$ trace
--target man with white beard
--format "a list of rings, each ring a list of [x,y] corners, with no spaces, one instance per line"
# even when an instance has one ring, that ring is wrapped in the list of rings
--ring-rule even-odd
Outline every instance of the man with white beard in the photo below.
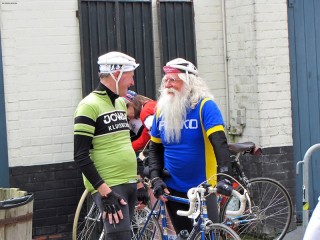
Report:
[[[177,58],[167,63],[163,68],[165,75],[162,80],[160,88],[160,95],[157,105],[157,117],[154,118],[151,135],[149,162],[151,184],[156,197],[165,201],[170,218],[177,234],[186,229],[190,232],[192,228],[192,220],[188,218],[176,215],[176,210],[188,210],[189,205],[168,201],[161,195],[166,194],[187,198],[187,191],[203,182],[208,180],[212,185],[216,185],[217,181],[217,177],[211,178],[216,174],[218,169],[220,173],[232,175],[230,155],[224,130],[224,122],[220,111],[208,89],[205,83],[198,75],[198,71],[192,63],[182,58]],[[207,199],[208,214],[210,219],[214,222],[218,222],[218,213],[216,196],[212,193]],[[163,168],[169,172],[170,176],[162,178]],[[219,176],[219,181],[223,180],[226,176]]]

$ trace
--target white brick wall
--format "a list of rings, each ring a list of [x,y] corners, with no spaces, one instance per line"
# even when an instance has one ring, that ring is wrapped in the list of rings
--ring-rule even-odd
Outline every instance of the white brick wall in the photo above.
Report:
[[[251,140],[264,147],[292,145],[291,99],[290,94],[289,55],[288,39],[287,16],[287,9],[286,0],[270,0],[266,1],[242,0],[226,0],[226,7],[227,37],[227,43],[229,62],[228,66],[230,87],[230,109],[246,108],[246,124],[242,136],[233,138],[234,141],[244,141]]]
[[[257,36],[256,45],[257,65],[258,91],[259,113],[261,133],[261,139],[260,144],[268,146],[292,145],[292,126],[290,85],[289,62],[288,30],[287,23],[287,1],[268,0],[270,1],[260,1],[255,5],[255,9]],[[264,117],[263,113],[271,110],[278,113],[277,115]],[[267,91],[264,87],[265,84],[269,84],[269,88]]]
[[[213,0],[194,0],[195,22],[197,53],[197,62],[200,75],[207,83],[215,98],[215,100],[219,106],[225,119],[226,117],[226,86],[224,78],[224,59],[222,15],[221,6],[221,1]]]
[[[1,40],[3,55],[6,113],[8,137],[9,159],[9,166],[32,165],[73,161],[73,112],[81,97],[81,79],[79,27],[75,12],[78,8],[77,0],[65,1],[15,0],[13,4],[1,4],[10,0],[0,0],[0,16]],[[232,138],[233,141],[246,141],[251,140],[265,147],[292,144],[290,88],[286,0],[225,0],[228,65],[228,76],[229,86],[226,86],[224,53],[223,17],[222,0],[194,0],[196,38],[198,67],[201,75],[207,82],[225,118],[227,117],[227,93],[230,93],[229,102],[231,111],[246,108],[246,126],[241,137]],[[158,71],[160,62],[160,55],[157,20],[156,0],[153,1],[155,65]],[[156,71],[157,86],[159,85],[161,72]]]
[[[76,17],[77,1],[47,1],[25,0],[8,1],[2,0],[1,9],[1,26],[4,72],[4,76],[9,158],[9,166],[35,165],[73,160],[73,120],[72,116],[75,108],[81,97],[80,53],[78,20]],[[4,2],[13,2],[16,4],[8,4]]]

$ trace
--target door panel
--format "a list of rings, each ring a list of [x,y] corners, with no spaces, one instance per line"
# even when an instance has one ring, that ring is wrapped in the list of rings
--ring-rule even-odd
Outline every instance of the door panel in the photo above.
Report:
[[[311,146],[320,142],[320,61],[320,18],[319,14],[320,8],[320,1],[304,0],[299,1],[289,0],[288,5],[289,35],[291,79],[292,110],[293,118],[293,134],[294,156],[295,164],[299,161],[303,160],[306,152]],[[317,152],[313,154],[310,164],[310,168],[313,172],[310,172],[309,184],[310,210],[313,210],[317,201],[320,191],[319,181],[320,171],[320,160],[319,162],[320,153]],[[297,217],[301,219],[302,209],[302,174],[301,172],[296,181],[296,198]]]

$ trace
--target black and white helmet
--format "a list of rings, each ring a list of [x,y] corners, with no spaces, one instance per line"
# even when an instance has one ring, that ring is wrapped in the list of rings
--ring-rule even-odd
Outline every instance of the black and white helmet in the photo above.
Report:
[[[139,65],[140,64],[136,63],[135,59],[123,53],[113,51],[115,52],[110,52],[100,56],[98,59],[99,69],[101,73],[110,73],[119,70],[124,71],[122,72],[134,71]]]
[[[190,74],[198,75],[198,71],[196,67],[190,62],[182,58],[176,58],[166,63],[166,66],[163,67],[164,72],[167,73],[179,72],[174,69],[182,70],[180,72]]]
[[[139,65],[140,64],[136,63],[135,59],[123,53],[119,52],[113,51],[100,56],[98,59],[99,69],[100,73],[103,73],[110,74],[116,83],[116,88],[117,94],[119,94],[118,83],[124,71],[125,72],[134,71]],[[120,73],[116,79],[113,73],[114,73],[120,69]]]

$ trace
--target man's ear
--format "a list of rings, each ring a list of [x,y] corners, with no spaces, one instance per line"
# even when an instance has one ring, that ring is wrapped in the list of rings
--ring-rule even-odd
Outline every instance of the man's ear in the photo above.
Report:
[[[117,79],[120,73],[120,70],[117,70],[117,71],[113,73],[114,77]]]

